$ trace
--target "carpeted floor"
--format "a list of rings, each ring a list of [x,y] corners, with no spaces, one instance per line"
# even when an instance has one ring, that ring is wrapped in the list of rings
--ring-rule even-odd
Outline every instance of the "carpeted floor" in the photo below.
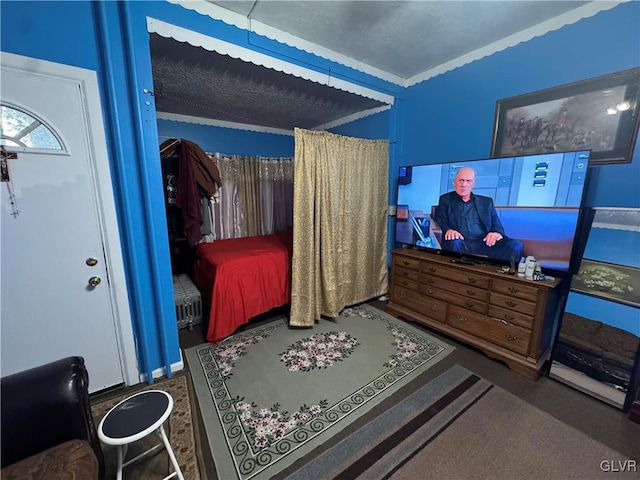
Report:
[[[616,478],[638,478],[635,460],[629,459],[459,366],[454,366],[306,464],[304,458],[291,468],[292,472],[285,480],[350,479],[387,479],[402,480],[455,478],[509,480],[514,478],[535,480],[574,479],[611,479],[611,468],[616,467]]]
[[[288,329],[285,316],[262,327],[250,329],[228,338],[216,345],[205,344],[185,351],[200,404],[205,427],[219,477],[227,480],[270,479],[297,459],[309,453],[449,354],[453,348],[412,326],[368,305],[363,306],[344,310],[338,319],[321,321],[311,329]]]
[[[94,422],[97,428],[105,415],[110,409],[129,396],[144,390],[164,390],[172,396],[174,405],[171,415],[164,425],[165,431],[184,476],[185,480],[207,480],[206,476],[200,476],[200,467],[204,462],[198,457],[202,448],[199,442],[201,436],[197,430],[197,420],[198,412],[192,410],[198,408],[189,373],[181,372],[169,379],[162,379],[149,386],[144,385],[121,392],[114,392],[92,397],[91,403]],[[147,480],[163,478],[174,471],[165,449],[161,449],[151,456],[134,463],[124,469],[124,478],[134,478],[138,480]],[[161,438],[153,434],[129,445],[126,459],[131,459],[159,443]],[[102,448],[105,460],[105,479],[116,479],[117,463],[117,448],[103,444]]]
[[[354,422],[343,429],[329,441],[314,450],[313,455],[319,455],[416,391],[457,364],[466,368],[522,401],[543,411],[556,419],[629,458],[636,459],[640,464],[640,425],[631,421],[625,413],[614,407],[548,377],[542,377],[536,383],[513,372],[504,364],[463,343],[442,335],[418,324],[411,325],[456,347],[452,353],[385,400]],[[179,330],[181,348],[186,349],[202,344],[205,340],[205,331],[200,325],[193,328]],[[217,474],[204,433],[201,454],[202,461],[202,477],[211,480],[228,480]],[[283,309],[277,309],[251,321],[247,328],[268,324],[287,311]],[[457,480],[456,472],[444,472],[440,480]],[[374,300],[368,303],[384,311],[386,302]],[[292,473],[292,469],[286,469],[273,478],[279,480]],[[200,431],[204,430],[201,415],[197,415]],[[581,452],[570,451],[577,458],[582,458]],[[192,367],[186,361],[186,368]]]

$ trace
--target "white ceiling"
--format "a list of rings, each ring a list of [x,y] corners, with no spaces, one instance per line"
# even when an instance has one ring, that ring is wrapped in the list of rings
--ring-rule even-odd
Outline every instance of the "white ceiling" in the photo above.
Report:
[[[273,0],[229,1],[207,0],[211,3],[228,9],[254,21],[259,22],[401,78],[407,79],[511,35],[543,22],[588,3],[584,1],[349,1],[277,1]]]
[[[594,14],[617,5],[620,1],[496,1],[417,0],[411,1],[364,1],[330,0],[282,1],[272,0],[228,1],[208,0],[204,2],[167,0],[211,17],[351,67],[402,86],[408,86]],[[290,130],[295,126],[309,128],[340,123],[340,119],[383,104],[349,92],[331,93],[329,87],[290,75],[254,64],[242,65],[242,61],[197,47],[152,35],[151,43],[157,106],[158,111]],[[224,84],[224,90],[212,91],[211,83]]]

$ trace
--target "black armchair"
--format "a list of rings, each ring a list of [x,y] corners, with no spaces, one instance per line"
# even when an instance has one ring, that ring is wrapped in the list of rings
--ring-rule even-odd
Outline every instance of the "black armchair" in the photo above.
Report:
[[[70,468],[82,468],[82,476],[77,478],[104,479],[104,459],[91,412],[88,389],[89,377],[82,357],[70,357],[1,378],[1,452],[2,478],[21,478],[19,471],[49,468],[53,465],[58,471],[65,471]],[[58,478],[51,474],[40,478]],[[42,461],[48,451],[50,457]]]

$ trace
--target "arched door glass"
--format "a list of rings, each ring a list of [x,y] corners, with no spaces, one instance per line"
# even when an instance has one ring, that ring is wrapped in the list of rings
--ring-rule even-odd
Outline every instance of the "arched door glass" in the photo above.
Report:
[[[0,145],[28,148],[54,150],[62,151],[63,149],[61,142],[51,129],[40,120],[25,112],[3,104],[0,105],[1,111],[0,140]]]

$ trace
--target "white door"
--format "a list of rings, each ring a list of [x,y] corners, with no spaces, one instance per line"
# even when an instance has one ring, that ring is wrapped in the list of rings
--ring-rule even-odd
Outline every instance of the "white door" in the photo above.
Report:
[[[8,151],[17,153],[17,158],[8,160],[10,182],[1,182],[1,371],[3,376],[71,355],[83,356],[89,372],[91,393],[121,383],[138,383],[125,377],[132,372],[132,342],[121,339],[131,337],[129,313],[118,311],[117,289],[125,289],[122,279],[112,278],[110,253],[115,250],[121,255],[118,245],[106,246],[104,194],[97,191],[100,186],[110,186],[110,178],[99,182],[97,177],[109,169],[95,166],[99,162],[106,162],[106,156],[96,159],[96,145],[105,144],[104,133],[96,129],[87,107],[87,91],[82,82],[54,75],[30,72],[9,67],[2,61],[0,100],[2,105],[27,113],[50,128],[60,142],[61,150],[12,147],[13,141],[5,140]],[[10,200],[11,189],[15,194],[13,206]],[[119,322],[118,315],[125,315],[125,321]],[[96,131],[102,136],[96,141]]]

